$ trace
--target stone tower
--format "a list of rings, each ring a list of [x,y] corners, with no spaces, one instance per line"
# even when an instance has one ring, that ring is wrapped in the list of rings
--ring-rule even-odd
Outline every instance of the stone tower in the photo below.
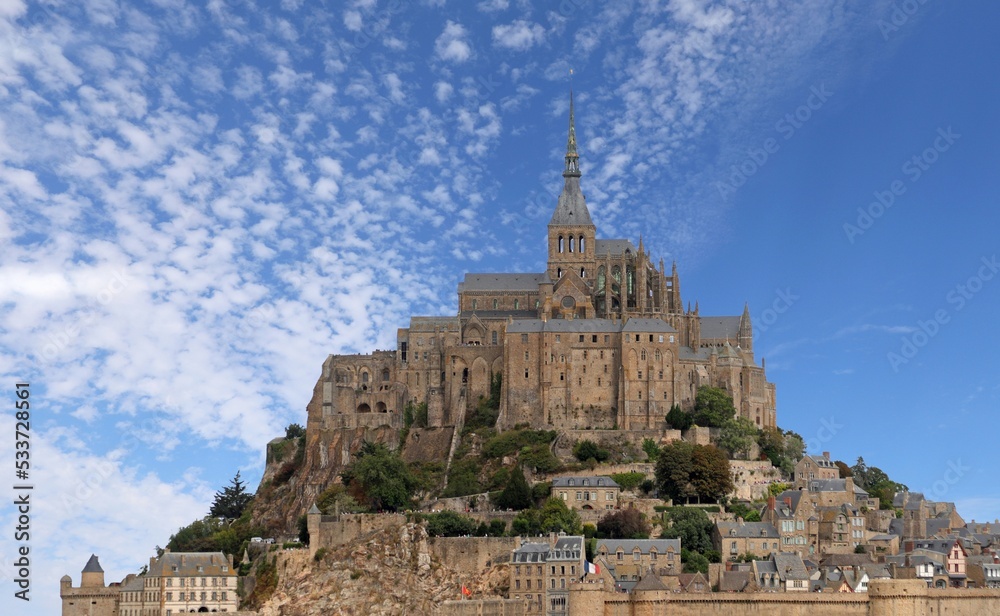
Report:
[[[553,281],[557,281],[571,271],[584,280],[594,279],[595,240],[596,230],[580,186],[580,173],[576,139],[573,96],[571,92],[567,148],[563,174],[564,186],[558,200],[557,206],[548,225],[548,276]]]
[[[105,586],[104,571],[100,564],[97,556],[93,553],[82,571],[81,580],[81,588],[102,588]]]

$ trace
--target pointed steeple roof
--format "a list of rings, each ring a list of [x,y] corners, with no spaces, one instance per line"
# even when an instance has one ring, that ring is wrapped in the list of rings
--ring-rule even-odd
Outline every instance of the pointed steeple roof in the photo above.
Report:
[[[575,128],[573,95],[571,91],[570,102],[569,127],[564,172],[564,187],[559,197],[557,207],[549,223],[551,225],[594,226],[579,183],[580,177]]]
[[[85,566],[82,571],[84,573],[105,573],[99,563],[98,557],[93,553]]]

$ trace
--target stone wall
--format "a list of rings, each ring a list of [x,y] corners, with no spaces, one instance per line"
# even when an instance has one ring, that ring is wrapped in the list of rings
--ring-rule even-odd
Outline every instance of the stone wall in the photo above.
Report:
[[[730,465],[735,491],[735,498],[745,500],[767,500],[769,483],[780,481],[781,477],[779,469],[777,469],[767,460],[762,461],[754,460],[749,461],[731,460]]]
[[[435,614],[441,616],[522,616],[524,612],[523,601],[498,599],[444,601]]]
[[[479,572],[495,564],[509,562],[512,551],[520,545],[520,538],[516,537],[430,537],[428,541],[431,554],[439,560],[460,571]]]
[[[766,614],[770,616],[965,616],[1000,613],[1000,590],[974,589],[957,589],[939,590],[927,589],[926,584],[918,580],[873,580],[867,594],[801,593],[743,593],[677,594],[664,591],[639,591],[628,595],[606,591],[602,580],[592,583],[575,583],[570,589],[568,616],[731,616],[735,614]]]
[[[317,515],[308,515],[308,520],[310,536],[310,544],[309,548],[311,557],[320,548],[333,548],[344,544],[366,534],[384,530],[390,527],[400,526],[406,523],[406,517],[401,514],[343,514],[339,516]]]

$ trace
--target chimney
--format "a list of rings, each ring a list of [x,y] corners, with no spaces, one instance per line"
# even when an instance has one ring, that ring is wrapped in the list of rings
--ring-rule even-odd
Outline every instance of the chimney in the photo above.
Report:
[[[827,460],[831,459],[830,458],[830,452],[826,451],[824,451],[823,453],[822,451],[823,458],[825,458]]]
[[[739,525],[741,526],[744,524],[744,520],[743,518],[738,516],[736,520]]]
[[[784,500],[785,505],[790,508],[792,507],[792,499],[790,496],[786,496],[783,500]]]
[[[915,545],[913,540],[906,540],[908,541],[904,541],[904,552],[909,553],[913,551],[914,549],[914,545]]]
[[[776,498],[774,495],[770,495],[768,499],[768,510],[770,511],[774,511],[776,507]]]

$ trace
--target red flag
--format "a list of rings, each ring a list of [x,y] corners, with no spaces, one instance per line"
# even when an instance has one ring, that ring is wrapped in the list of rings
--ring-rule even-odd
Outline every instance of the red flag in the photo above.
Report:
[[[463,595],[467,596],[471,596],[471,591],[464,585],[463,584],[461,591]]]

